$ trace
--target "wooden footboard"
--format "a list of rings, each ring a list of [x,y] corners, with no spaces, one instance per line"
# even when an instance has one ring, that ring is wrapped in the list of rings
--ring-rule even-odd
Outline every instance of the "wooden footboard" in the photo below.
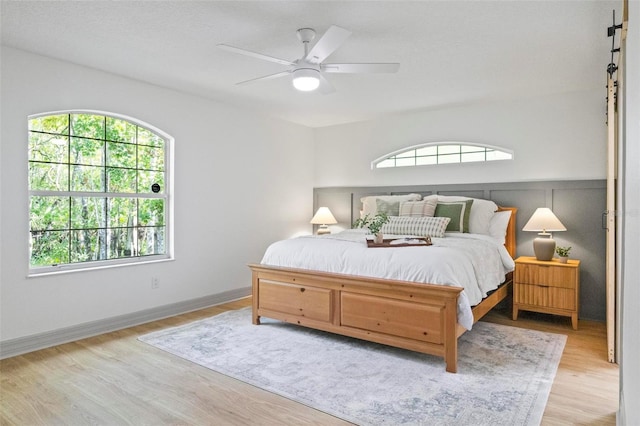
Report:
[[[464,330],[457,322],[457,300],[462,288],[415,283],[400,281],[267,266],[249,265],[252,270],[253,302],[253,324],[259,324],[262,316],[321,330],[443,357],[446,364],[446,371],[455,373],[457,369],[457,338]],[[494,306],[507,295],[505,288],[495,292],[490,302]]]

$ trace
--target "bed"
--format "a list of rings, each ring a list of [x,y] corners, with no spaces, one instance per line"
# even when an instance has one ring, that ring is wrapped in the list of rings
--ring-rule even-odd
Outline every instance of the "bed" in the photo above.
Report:
[[[324,236],[314,239],[290,241],[295,252],[310,250],[316,245],[324,247],[310,254],[312,258],[328,257],[325,262],[334,266],[328,267],[296,263],[295,255],[269,248],[261,264],[251,264],[252,276],[252,322],[257,325],[263,316],[303,326],[442,357],[448,372],[457,373],[457,338],[508,295],[512,284],[512,271],[507,271],[494,288],[485,288],[480,301],[467,297],[468,289],[436,279],[432,283],[418,273],[415,279],[398,279],[380,271],[354,272],[348,268],[357,261],[347,257],[347,261],[342,261],[342,268],[335,269],[336,261],[328,254],[350,250],[375,256],[376,266],[386,256],[391,258],[389,265],[402,264],[401,257],[422,253],[426,257],[439,250],[451,250],[446,244],[469,245],[465,241],[453,243],[464,236],[447,233],[444,238],[433,238],[433,246],[414,247],[372,248],[349,240],[359,238],[352,235]],[[509,213],[504,232],[504,250],[511,259],[515,256],[515,208],[499,207],[496,211]],[[469,311],[465,316],[460,307],[468,302]],[[280,254],[281,260],[276,256],[268,256],[270,250]],[[386,271],[393,268],[382,265],[378,269]]]

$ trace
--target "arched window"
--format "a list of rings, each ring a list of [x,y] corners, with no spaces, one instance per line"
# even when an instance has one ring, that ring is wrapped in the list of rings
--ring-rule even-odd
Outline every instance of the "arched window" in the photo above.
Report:
[[[502,160],[509,160],[513,159],[513,151],[498,147],[489,145],[461,142],[435,142],[404,148],[381,157],[372,162],[372,169],[381,168],[401,167],[443,164],[476,162]]]
[[[54,271],[131,263],[169,258],[169,186],[168,166],[171,138],[162,132],[136,120],[116,115],[86,111],[71,111],[29,116],[29,193],[30,273],[35,274]]]

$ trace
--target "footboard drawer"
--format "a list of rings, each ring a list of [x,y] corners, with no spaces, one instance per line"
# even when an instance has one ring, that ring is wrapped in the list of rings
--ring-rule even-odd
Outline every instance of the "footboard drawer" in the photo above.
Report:
[[[331,319],[332,294],[331,290],[267,280],[261,279],[259,285],[259,308],[312,319],[329,322]]]
[[[419,304],[411,302],[366,295],[341,292],[341,325],[422,341],[439,344],[443,343],[444,306]]]

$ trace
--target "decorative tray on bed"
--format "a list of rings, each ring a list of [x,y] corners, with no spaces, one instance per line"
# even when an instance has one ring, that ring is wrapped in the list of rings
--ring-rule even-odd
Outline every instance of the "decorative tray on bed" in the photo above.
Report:
[[[396,247],[423,246],[428,246],[432,245],[431,238],[429,237],[417,237],[415,238],[407,238],[387,239],[383,239],[383,242],[381,244],[377,244],[371,239],[367,239],[367,245],[369,248]]]

